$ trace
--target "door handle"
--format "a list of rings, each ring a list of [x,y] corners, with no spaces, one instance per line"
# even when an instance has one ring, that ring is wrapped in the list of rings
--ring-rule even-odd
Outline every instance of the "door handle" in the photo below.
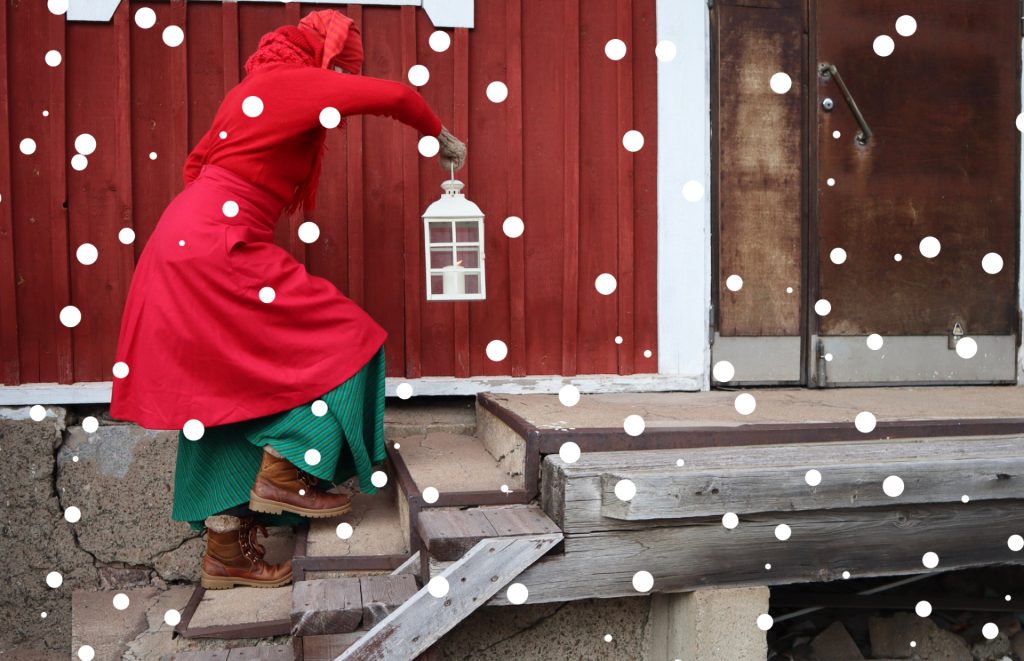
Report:
[[[819,65],[819,72],[821,76],[827,79],[833,77],[838,85],[842,94],[854,115],[861,129],[855,138],[858,144],[865,145],[873,134],[851,94],[841,77],[835,64],[823,63]]]

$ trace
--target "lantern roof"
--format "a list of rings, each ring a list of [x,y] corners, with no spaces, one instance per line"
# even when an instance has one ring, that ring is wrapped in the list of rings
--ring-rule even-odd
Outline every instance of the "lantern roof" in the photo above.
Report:
[[[440,198],[431,204],[423,214],[423,219],[462,218],[481,218],[485,215],[476,204],[465,197],[461,191],[464,186],[463,182],[453,179],[442,182],[441,187],[444,191]]]

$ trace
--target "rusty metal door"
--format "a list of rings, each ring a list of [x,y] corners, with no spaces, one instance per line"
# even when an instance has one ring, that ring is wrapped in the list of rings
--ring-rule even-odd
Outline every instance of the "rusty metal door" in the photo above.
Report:
[[[1015,381],[1019,322],[1017,296],[1020,201],[1020,132],[1015,125],[1021,105],[1021,43],[1019,7],[1014,0],[905,0],[897,5],[885,0],[809,0],[809,91],[810,205],[807,369],[809,383],[817,386]]]

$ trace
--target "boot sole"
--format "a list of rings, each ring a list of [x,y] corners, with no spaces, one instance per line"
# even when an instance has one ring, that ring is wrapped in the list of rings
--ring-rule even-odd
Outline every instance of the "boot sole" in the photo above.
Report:
[[[341,507],[323,510],[308,509],[262,498],[251,492],[249,507],[252,511],[257,512],[278,515],[284,511],[311,518],[327,518],[337,516],[349,512],[352,507],[351,502]]]
[[[251,579],[247,579],[235,577],[212,576],[201,570],[201,586],[206,589],[225,589],[240,586],[264,588],[271,588],[280,587],[286,585],[292,581],[292,573],[276,581],[270,582],[262,582]]]

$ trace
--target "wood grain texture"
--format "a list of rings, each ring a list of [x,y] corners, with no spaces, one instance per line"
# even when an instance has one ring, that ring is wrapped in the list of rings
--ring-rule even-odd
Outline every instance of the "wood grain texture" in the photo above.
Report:
[[[361,628],[370,629],[404,602],[418,591],[414,575],[406,573],[396,575],[376,576],[359,576],[363,610]]]
[[[22,383],[21,374],[18,337],[17,288],[18,277],[15,261],[15,248],[11,192],[13,187],[12,176],[12,158],[17,148],[9,131],[0,131],[0,378],[3,383]],[[12,127],[12,115],[8,76],[3,74],[0,78],[0,125]],[[6,9],[0,12],[0,43],[8,44],[8,13]],[[8,72],[7,48],[0,50],[0,72]]]
[[[835,64],[874,135],[866,146],[852,141],[859,128],[834,80],[812,76],[815,107],[828,95],[837,103],[833,113],[818,112],[813,127],[819,148],[811,186],[817,201],[819,296],[832,302],[832,313],[814,319],[822,335],[947,335],[958,320],[969,335],[1018,333],[1016,284],[1020,194],[1019,132],[1014,124],[1020,109],[1020,15],[1016,3],[957,3],[936,14],[927,0],[904,3],[900,10],[918,18],[918,28],[911,40],[897,39],[894,55],[879,57],[868,46],[878,33],[879,17],[889,6],[878,0],[845,3],[815,2],[817,39],[812,61]],[[1003,256],[1004,268],[994,276],[981,269],[981,259],[991,251]],[[919,241],[930,235],[941,241],[941,253],[932,260],[919,253]],[[848,261],[836,266],[828,257],[836,246],[847,251]]]
[[[620,372],[618,353],[628,351],[636,362],[657,337],[655,263],[650,258],[657,225],[655,176],[656,84],[654,0],[600,0],[600,10],[581,17],[580,0],[533,4],[519,1],[479,5],[475,30],[451,29],[452,47],[438,54],[426,42],[434,28],[421,8],[345,5],[344,11],[361,27],[367,48],[364,74],[404,82],[410,64],[424,64],[432,73],[428,84],[418,89],[447,127],[470,146],[468,164],[459,175],[486,214],[487,300],[471,303],[426,303],[420,213],[440,193],[441,168],[415,154],[416,131],[385,117],[350,116],[343,130],[329,132],[317,208],[280,219],[273,239],[315,275],[326,278],[386,328],[390,378],[606,374]],[[8,271],[0,274],[0,339],[0,371],[5,385],[107,381],[121,318],[94,309],[120,310],[136,262],[163,212],[182,188],[183,160],[206,132],[224,94],[244,79],[243,65],[263,35],[316,9],[296,3],[191,3],[175,0],[155,6],[159,25],[182,26],[188,37],[180,47],[166,47],[158,30],[137,30],[126,7],[106,24],[67,21],[24,4],[7,8],[4,29],[9,54],[31,51],[33,43],[50,43],[67,54],[61,66],[52,68],[36,59],[4,67],[5,167],[0,203],[0,256]],[[68,144],[79,132],[92,132],[100,143],[85,172],[70,171]],[[621,155],[621,125],[627,118],[648,140],[641,154]],[[622,270],[621,290],[611,298],[595,294],[593,277]],[[626,61],[612,62],[603,56],[603,43],[615,36],[631,44]],[[86,240],[99,248],[100,262],[87,267],[74,262],[74,248]],[[79,305],[85,316],[76,330],[53,321],[66,304]],[[505,341],[511,352],[505,361],[489,361],[484,349],[493,338]],[[497,79],[508,85],[509,97],[498,105],[486,99],[486,86]],[[525,219],[525,234],[512,240],[500,226],[512,214]],[[305,245],[296,231],[307,220],[320,226],[319,240]],[[35,155],[22,155],[16,146],[26,136],[38,141]],[[132,227],[137,239],[127,247],[116,240],[121,227]],[[91,58],[74,55],[91,43],[104,44]],[[627,340],[620,348],[610,340],[619,333]],[[628,160],[634,169],[620,172],[619,163]],[[76,113],[64,113],[64,102],[75,105]]]
[[[689,591],[704,587],[785,584],[836,580],[846,570],[856,577],[914,574],[927,571],[922,565],[922,555],[930,551],[940,556],[936,572],[1003,563],[1022,563],[1022,556],[1009,550],[1006,539],[1024,526],[1024,500],[945,504],[816,512],[761,513],[741,517],[737,529],[725,529],[718,518],[693,521],[687,525],[659,527],[634,531],[606,531],[566,535],[564,554],[542,559],[515,578],[529,589],[529,603],[641,595],[631,585],[637,571],[648,571],[654,576],[653,592]],[[775,539],[775,526],[784,523],[790,526],[793,534],[786,542]],[[508,605],[503,592],[490,599],[487,605]]]
[[[363,617],[360,578],[307,579],[293,584],[291,616],[292,627],[290,632],[292,636],[319,635],[350,632],[358,627]]]
[[[671,519],[778,511],[798,511],[855,507],[887,506],[900,507],[909,503],[958,502],[965,493],[973,500],[1021,498],[1024,487],[1024,464],[1018,458],[1024,448],[1024,437],[1017,436],[850,443],[691,449],[685,451],[657,450],[638,452],[585,453],[578,464],[567,465],[552,454],[543,461],[541,505],[550,517],[567,533],[640,528],[653,524],[652,519]],[[630,479],[638,489],[632,501],[622,502],[614,495],[614,488],[619,479]],[[903,479],[904,492],[896,499],[885,495],[881,483],[892,474]],[[821,473],[821,483],[813,488],[805,482],[805,473],[813,468]],[[678,467],[675,461],[685,455],[685,466]]]
[[[791,336],[800,334],[802,254],[802,154],[803,56],[800,45],[803,26],[802,3],[786,3],[790,6],[773,11],[747,7],[724,5],[715,8],[717,23],[717,126],[711,129],[718,134],[717,283],[717,328],[722,336]],[[794,85],[783,95],[773,92],[768,83],[776,72],[788,73]],[[735,292],[725,287],[726,279],[734,274],[743,278],[742,288]]]

